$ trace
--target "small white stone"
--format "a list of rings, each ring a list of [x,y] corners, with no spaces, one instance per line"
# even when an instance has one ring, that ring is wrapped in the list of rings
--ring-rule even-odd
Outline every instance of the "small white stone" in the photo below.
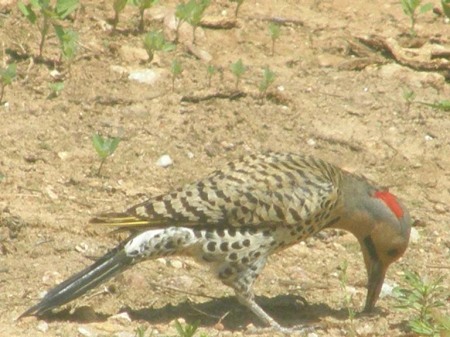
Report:
[[[124,312],[117,314],[110,317],[109,319],[112,320],[118,321],[123,323],[127,323],[131,322],[131,318],[129,317],[128,313]]]
[[[38,325],[37,326],[37,330],[41,331],[41,332],[45,333],[47,332],[49,328],[48,324],[44,321],[39,321]]]
[[[65,160],[69,157],[69,153],[66,151],[60,151],[62,152],[58,152],[58,154],[57,154],[60,159],[64,161]]]
[[[319,337],[319,335],[318,334],[314,332],[311,332],[307,334],[307,337]]]
[[[156,71],[149,69],[137,69],[139,70],[134,70],[129,73],[128,79],[131,80],[136,81],[140,83],[149,84],[151,85],[156,83],[160,78],[160,74]]]
[[[410,237],[410,242],[413,243],[417,243],[419,241],[420,237],[420,235],[416,228],[411,228]]]
[[[179,260],[169,260],[168,263],[170,266],[176,269],[181,269],[183,267],[183,263]]]
[[[89,337],[96,337],[97,335],[98,334],[94,332],[86,328],[87,327],[80,326],[78,329],[78,333],[82,335],[82,336]]]
[[[165,154],[166,155],[163,155],[157,160],[156,165],[162,167],[168,167],[172,165],[173,165],[173,161],[171,157],[169,155]]]
[[[51,76],[56,79],[60,79],[61,78],[61,74],[58,70],[54,69],[55,70],[50,71],[50,76]]]
[[[394,282],[386,279],[383,284],[380,294],[380,298],[388,297],[393,296],[393,289],[398,285]]]
[[[316,145],[316,141],[313,139],[311,138],[307,140],[307,144],[312,147],[314,147]]]
[[[281,85],[277,87],[277,90],[281,92],[285,91],[285,90],[284,86]]]
[[[194,157],[194,153],[193,153],[190,151],[187,152],[187,156],[189,159],[193,159]]]
[[[118,332],[113,335],[116,337],[134,337],[138,335],[136,334],[131,332],[125,331],[120,331],[122,332]]]
[[[83,242],[84,243],[80,243],[80,244],[75,246],[75,250],[80,253],[84,253],[88,250],[88,246],[87,244]]]
[[[48,185],[45,189],[45,191],[48,197],[52,200],[56,200],[58,199],[58,195],[53,191],[53,187],[50,185]]]
[[[427,134],[427,135],[424,136],[425,141],[431,141],[435,138],[431,136]]]

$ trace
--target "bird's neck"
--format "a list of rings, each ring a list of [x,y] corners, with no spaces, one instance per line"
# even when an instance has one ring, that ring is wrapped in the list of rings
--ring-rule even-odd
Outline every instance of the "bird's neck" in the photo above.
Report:
[[[350,174],[345,172],[342,176],[340,192],[340,202],[337,207],[336,211],[339,216],[340,220],[331,227],[342,229],[350,232],[355,235],[358,239],[362,239],[369,233],[370,233],[374,225],[374,217],[367,211],[370,209],[370,205],[373,201],[371,196],[377,189],[370,184],[364,178]]]

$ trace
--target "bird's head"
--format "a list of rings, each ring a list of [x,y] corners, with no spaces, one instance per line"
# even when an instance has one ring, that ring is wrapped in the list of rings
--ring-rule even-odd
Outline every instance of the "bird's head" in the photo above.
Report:
[[[408,245],[411,226],[411,219],[407,209],[397,197],[386,190],[375,188],[363,180],[359,180],[350,188],[344,189],[344,198],[348,212],[347,222],[342,228],[349,230],[355,235],[360,243],[368,276],[368,291],[364,311],[368,312],[372,311],[378,299],[384,280],[386,272],[390,264],[399,259],[404,253]]]

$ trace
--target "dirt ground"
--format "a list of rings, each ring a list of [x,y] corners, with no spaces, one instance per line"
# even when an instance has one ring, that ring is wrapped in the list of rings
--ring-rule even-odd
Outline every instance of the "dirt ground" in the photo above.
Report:
[[[16,321],[17,316],[39,299],[43,292],[87,265],[120,242],[120,237],[108,234],[107,230],[88,225],[89,218],[100,211],[121,210],[139,201],[200,177],[245,153],[270,150],[312,154],[383,184],[404,200],[417,223],[406,255],[388,270],[387,285],[402,284],[404,271],[413,270],[428,278],[444,275],[444,286],[449,286],[450,230],[450,114],[422,104],[407,104],[403,93],[413,90],[416,101],[433,102],[450,98],[450,26],[443,16],[430,12],[417,16],[417,38],[408,37],[409,19],[404,15],[399,1],[291,1],[245,0],[234,27],[198,28],[196,46],[192,48],[190,27],[184,24],[176,51],[158,53],[152,63],[146,63],[141,34],[137,30],[137,10],[129,4],[121,17],[116,35],[111,33],[112,2],[86,0],[71,24],[80,34],[79,54],[70,69],[58,63],[59,47],[52,32],[44,50],[44,62],[33,62],[31,56],[37,55],[39,34],[20,14],[14,1],[0,1],[0,34],[2,62],[17,62],[18,77],[6,91],[0,110],[0,326],[1,336],[134,336],[138,326],[145,330],[145,336],[175,336],[174,320],[200,321],[200,330],[209,336],[252,335],[253,327],[261,327],[255,316],[236,302],[231,290],[214,279],[205,267],[183,257],[144,262],[42,321],[32,317]],[[359,311],[364,303],[366,276],[358,244],[351,235],[329,231],[272,257],[255,287],[258,302],[283,325],[309,324],[316,327],[313,336],[394,336],[412,336],[406,325],[412,313],[397,310],[392,295],[380,299],[374,316],[358,316],[350,322],[347,307]],[[95,132],[122,138],[115,154],[105,162],[101,176],[97,175],[99,160],[90,140]],[[162,1],[145,15],[146,30],[163,29],[169,38],[173,32],[167,24],[177,2]],[[214,23],[226,19],[233,23],[234,3],[214,0],[205,18]],[[259,97],[258,86],[267,65],[277,74],[266,100]],[[160,77],[152,85],[128,79],[131,70],[154,69]],[[247,68],[236,95],[230,64],[241,58]],[[273,19],[281,23],[281,34],[272,57],[267,24]],[[172,92],[169,66],[174,58],[180,59],[184,69]],[[215,75],[209,88],[205,71],[210,57],[212,64],[223,69],[222,75]],[[63,79],[65,87],[57,97],[50,98],[49,83]],[[166,169],[155,165],[158,157],[169,154],[174,164]],[[346,288],[339,282],[344,261],[348,261]],[[447,50],[446,56],[430,58],[429,50]],[[258,331],[258,336],[272,336],[271,332]]]

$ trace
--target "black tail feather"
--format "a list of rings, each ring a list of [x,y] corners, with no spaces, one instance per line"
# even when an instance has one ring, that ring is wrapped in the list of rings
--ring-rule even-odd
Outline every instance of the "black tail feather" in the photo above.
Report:
[[[66,303],[79,297],[103,282],[131,266],[133,259],[126,255],[121,245],[115,249],[107,253],[92,265],[88,267],[64,281],[49,291],[41,301],[24,312],[18,318],[35,315],[39,316],[52,309]]]

